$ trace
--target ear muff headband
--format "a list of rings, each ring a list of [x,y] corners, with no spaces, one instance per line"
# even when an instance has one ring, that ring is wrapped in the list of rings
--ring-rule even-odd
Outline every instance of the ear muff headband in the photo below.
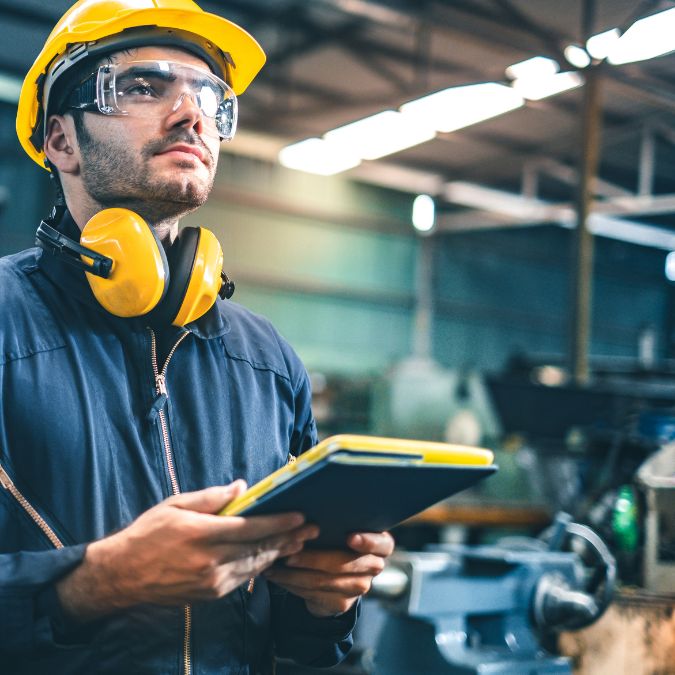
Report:
[[[51,217],[48,221],[43,220],[38,227],[36,234],[36,244],[53,255],[59,254],[62,260],[75,267],[101,277],[107,278],[110,276],[113,264],[113,260],[81,245],[69,238],[48,223],[54,221]]]
[[[109,312],[119,317],[131,317],[145,315],[162,301],[169,286],[169,267],[165,252],[153,229],[137,214],[127,209],[112,208],[103,210],[92,217],[81,231],[80,243],[90,249],[113,260],[110,276],[105,279],[87,272],[86,276],[93,293],[100,304]]]

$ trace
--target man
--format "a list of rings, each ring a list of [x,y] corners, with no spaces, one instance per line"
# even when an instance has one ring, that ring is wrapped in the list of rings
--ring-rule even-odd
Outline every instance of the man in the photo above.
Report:
[[[352,535],[343,551],[305,550],[304,544],[319,533],[297,513],[245,518],[215,515],[246,488],[316,443],[307,375],[295,354],[267,322],[236,305],[217,298],[208,310],[185,307],[199,256],[181,272],[179,218],[204,203],[213,183],[221,139],[230,138],[236,123],[236,95],[244,90],[265,60],[258,44],[238,26],[202,11],[190,0],[79,0],[56,26],[24,83],[17,118],[18,137],[32,158],[49,166],[62,188],[65,201],[39,230],[44,250],[32,249],[0,260],[0,385],[0,672],[14,673],[271,673],[275,654],[322,667],[336,664],[348,651],[360,598],[394,546],[388,533]],[[120,299],[107,306],[96,285],[107,256],[86,248],[84,259],[63,252],[92,227],[89,219],[118,206],[138,213],[151,227],[112,225],[113,270],[132,272],[131,287],[116,288]],[[170,283],[151,311],[127,311],[150,282],[165,275],[135,262],[141,242],[145,236],[161,262],[167,247],[171,277],[188,276],[177,292]],[[178,303],[169,313],[164,304],[177,293]]]

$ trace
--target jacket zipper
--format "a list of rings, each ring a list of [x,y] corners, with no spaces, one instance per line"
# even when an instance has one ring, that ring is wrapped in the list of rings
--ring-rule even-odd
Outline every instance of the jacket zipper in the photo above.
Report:
[[[186,330],[178,339],[167,356],[161,370],[158,366],[156,336],[153,330],[149,328],[151,336],[151,357],[156,390],[158,397],[168,398],[168,393],[166,385],[166,374],[169,363],[174,353],[180,344],[190,333]],[[180,494],[180,488],[177,477],[175,466],[173,451],[171,446],[164,406],[158,410],[164,451],[173,495]],[[192,624],[191,605],[187,603],[184,607],[184,627],[183,650],[184,675],[191,675],[191,628]]]
[[[44,519],[17,488],[2,466],[0,464],[0,485],[7,490],[42,531],[56,549],[63,548],[63,544],[51,528]]]

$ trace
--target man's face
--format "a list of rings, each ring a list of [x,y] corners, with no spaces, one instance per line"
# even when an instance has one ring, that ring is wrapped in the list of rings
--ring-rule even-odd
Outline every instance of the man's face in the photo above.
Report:
[[[150,223],[156,223],[181,216],[197,208],[206,201],[211,190],[217,165],[220,139],[212,133],[204,133],[204,123],[201,111],[192,98],[187,95],[177,109],[161,117],[110,116],[93,113],[84,113],[84,134],[78,134],[81,156],[81,178],[86,192],[103,207],[126,207],[139,213]],[[144,47],[128,52],[114,54],[112,61],[119,64],[142,60],[160,60],[171,61],[208,70],[208,66],[196,56],[178,49],[158,47]]]

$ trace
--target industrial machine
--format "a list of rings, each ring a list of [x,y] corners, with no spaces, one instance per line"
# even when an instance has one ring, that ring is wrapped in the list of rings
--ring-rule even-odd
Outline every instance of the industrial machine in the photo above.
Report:
[[[572,522],[568,514],[559,514],[553,526],[539,539],[521,538],[505,540],[493,546],[436,545],[422,552],[396,552],[381,575],[375,579],[371,595],[379,598],[385,611],[369,670],[375,675],[443,675],[452,674],[531,675],[572,673],[569,660],[552,654],[543,647],[558,631],[579,629],[597,620],[610,603],[615,586],[616,568],[614,559],[602,540],[588,527]]]

